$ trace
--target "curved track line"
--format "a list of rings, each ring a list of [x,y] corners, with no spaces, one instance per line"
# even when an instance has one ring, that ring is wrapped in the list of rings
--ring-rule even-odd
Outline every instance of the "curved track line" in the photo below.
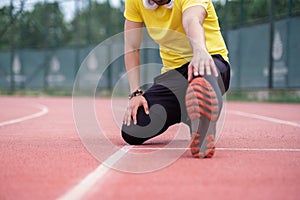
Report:
[[[255,114],[248,113],[246,112],[238,111],[232,110],[234,111],[229,111],[229,113],[250,118],[252,118],[266,121],[274,123],[287,125],[296,127],[300,128],[300,124],[295,122],[288,121],[275,118],[269,117],[264,116]]]
[[[26,116],[19,118],[14,119],[6,121],[0,122],[0,127],[17,123],[32,119],[43,116],[44,115],[48,113],[49,111],[49,110],[46,106],[42,105],[37,105],[39,106],[34,106],[41,110],[42,111],[37,112],[37,113]]]

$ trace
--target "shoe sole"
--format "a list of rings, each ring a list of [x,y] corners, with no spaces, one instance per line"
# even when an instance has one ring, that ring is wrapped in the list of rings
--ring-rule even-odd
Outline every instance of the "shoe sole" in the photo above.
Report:
[[[185,100],[186,102],[187,111],[188,115],[191,120],[199,119],[201,116],[205,116],[208,120],[213,122],[217,121],[218,115],[218,103],[217,96],[213,88],[208,81],[201,77],[199,77],[192,80],[188,87]],[[214,144],[215,137],[215,133],[207,133],[205,136],[200,133],[192,132],[192,141],[190,147],[191,152],[194,158],[210,158],[214,156],[215,150],[215,142]]]

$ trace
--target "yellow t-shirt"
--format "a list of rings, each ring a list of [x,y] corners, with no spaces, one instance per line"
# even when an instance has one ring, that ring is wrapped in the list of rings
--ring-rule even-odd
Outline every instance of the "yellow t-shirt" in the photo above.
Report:
[[[192,49],[182,24],[182,14],[187,8],[198,5],[203,6],[206,10],[207,16],[204,22],[203,27],[205,32],[206,44],[208,52],[212,55],[219,54],[228,62],[228,52],[225,43],[221,34],[217,16],[211,0],[175,0],[172,10],[160,5],[156,10],[149,10],[144,7],[142,0],[125,0],[125,8],[124,15],[126,19],[135,22],[143,22],[145,25],[151,38],[160,45],[160,55],[164,66],[162,72],[177,68],[190,61],[193,55]]]

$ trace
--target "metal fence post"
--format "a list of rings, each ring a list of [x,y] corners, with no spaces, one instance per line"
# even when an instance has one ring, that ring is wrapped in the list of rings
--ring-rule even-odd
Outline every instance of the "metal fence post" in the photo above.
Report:
[[[270,30],[269,34],[270,38],[269,51],[269,62],[268,75],[269,73],[268,82],[268,88],[271,89],[273,88],[273,49],[274,31],[274,0],[270,0],[269,3],[269,10]]]
[[[243,39],[242,41],[242,34],[241,27],[243,26],[244,16],[244,11],[243,7],[244,3],[244,0],[240,0],[240,11],[239,16],[240,16],[238,24],[239,29],[238,32],[238,47],[237,64],[237,76],[236,74],[237,80],[237,85],[239,90],[241,87],[242,74],[241,69],[242,67],[241,62],[242,64],[241,59],[242,55],[241,51]]]
[[[13,68],[13,62],[15,54],[14,39],[14,34],[12,33],[13,31],[11,26],[10,42],[10,46],[11,50],[10,51],[11,55],[10,62],[10,89],[9,93],[14,93],[15,91],[15,78]],[[10,0],[10,24],[12,27],[13,23],[13,0]]]

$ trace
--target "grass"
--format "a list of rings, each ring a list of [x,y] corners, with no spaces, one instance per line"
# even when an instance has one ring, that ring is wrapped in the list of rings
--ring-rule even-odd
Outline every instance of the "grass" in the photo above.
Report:
[[[292,103],[300,103],[300,90],[292,89],[273,89],[271,90],[232,90],[228,92],[226,96],[228,101],[250,101],[269,102]]]

